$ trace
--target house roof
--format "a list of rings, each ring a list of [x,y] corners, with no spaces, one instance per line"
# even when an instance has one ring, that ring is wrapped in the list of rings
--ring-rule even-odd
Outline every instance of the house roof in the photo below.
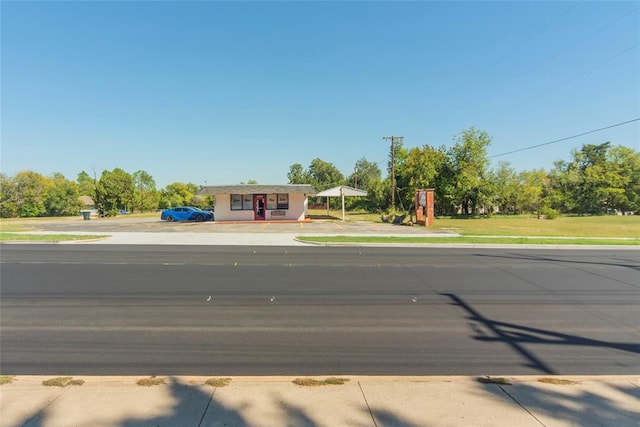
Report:
[[[323,191],[316,194],[319,198],[320,196],[325,197],[339,197],[343,195],[348,196],[368,196],[366,191],[347,186],[337,186],[339,187],[334,187]]]
[[[86,206],[96,205],[95,204],[95,203],[91,197],[87,196],[79,196],[78,198],[80,202]]]
[[[236,185],[206,186],[204,187],[196,194],[201,196],[225,194],[271,194],[275,193],[298,194],[305,194],[309,196],[314,196],[317,192],[311,185],[307,184],[272,185],[247,184],[245,185]]]

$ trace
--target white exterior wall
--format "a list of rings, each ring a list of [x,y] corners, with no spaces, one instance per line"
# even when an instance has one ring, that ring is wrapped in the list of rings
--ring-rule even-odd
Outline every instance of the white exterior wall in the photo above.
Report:
[[[214,215],[215,221],[254,221],[254,210],[231,210],[230,204],[231,200],[230,194],[217,194],[215,197],[215,208]],[[266,220],[294,220],[301,221],[305,220],[308,208],[308,198],[303,194],[289,194],[289,210],[280,209],[276,211],[285,211],[285,216],[271,216],[272,210],[266,210]]]

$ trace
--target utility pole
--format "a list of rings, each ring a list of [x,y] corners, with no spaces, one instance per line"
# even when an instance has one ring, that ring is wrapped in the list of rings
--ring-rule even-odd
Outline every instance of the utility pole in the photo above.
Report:
[[[392,208],[395,208],[395,141],[401,142],[404,138],[400,136],[387,136],[382,138],[384,140],[391,140],[391,173],[392,191],[391,198]]]

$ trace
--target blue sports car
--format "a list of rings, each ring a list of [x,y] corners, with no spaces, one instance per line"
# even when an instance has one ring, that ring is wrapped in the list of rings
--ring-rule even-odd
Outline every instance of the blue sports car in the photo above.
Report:
[[[202,210],[195,207],[185,206],[183,207],[175,207],[162,211],[161,216],[161,220],[165,220],[170,222],[177,221],[195,221],[199,222],[204,221],[211,221],[215,218],[211,212]]]

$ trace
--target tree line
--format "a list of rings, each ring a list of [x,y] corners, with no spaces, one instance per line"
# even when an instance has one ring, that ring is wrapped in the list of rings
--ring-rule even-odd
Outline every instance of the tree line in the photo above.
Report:
[[[90,196],[95,203],[95,207],[102,215],[112,216],[123,210],[131,213],[151,211],[172,206],[187,205],[206,207],[213,204],[213,198],[195,197],[201,187],[192,183],[175,182],[162,189],[157,189],[154,179],[148,172],[140,170],[130,174],[118,167],[110,171],[105,169],[100,176],[90,176],[85,170],[79,173],[76,180],[72,181],[57,172],[50,177],[29,170],[18,172],[12,178],[0,172],[0,218],[21,217],[66,216],[76,215],[85,207],[79,196]]]
[[[391,153],[387,167],[388,174],[384,180],[379,167],[363,158],[355,163],[353,172],[346,177],[331,163],[315,158],[306,169],[299,163],[291,164],[288,175],[289,183],[296,184],[310,183],[319,191],[339,185],[349,185],[369,191],[366,199],[353,199],[348,201],[350,208],[358,207],[374,212],[381,212],[393,210],[411,211],[414,205],[415,189],[435,188],[435,211],[437,215],[520,214],[527,213],[540,214],[552,217],[559,213],[600,215],[609,212],[640,212],[640,153],[628,147],[607,142],[598,145],[588,144],[571,151],[571,160],[557,160],[550,171],[540,169],[517,171],[507,162],[500,162],[492,169],[487,151],[492,139],[486,132],[471,128],[456,136],[452,147],[425,145],[421,147],[406,148],[401,142],[394,145],[396,206],[391,206]]]
[[[427,146],[407,148],[401,142],[394,145],[396,206],[391,206],[391,154],[387,166],[387,175],[383,178],[380,166],[363,158],[356,161],[352,172],[347,177],[331,163],[316,157],[306,169],[299,163],[292,164],[287,175],[290,184],[310,184],[319,191],[341,185],[347,185],[367,190],[367,198],[350,198],[347,202],[350,209],[363,209],[371,212],[412,211],[415,189],[435,188],[435,211],[437,215],[519,214],[529,213],[553,216],[559,213],[584,214],[602,214],[610,211],[625,212],[640,212],[640,153],[628,147],[607,142],[597,145],[588,144],[571,151],[571,160],[557,160],[551,170],[537,169],[518,172],[505,161],[492,168],[487,152],[492,138],[485,132],[470,128],[457,136],[451,148]],[[201,187],[192,183],[175,182],[159,190],[151,175],[142,169],[131,174],[119,168],[91,176],[85,171],[80,172],[74,182],[57,173],[48,177],[32,171],[21,171],[11,177],[0,172],[0,214],[1,218],[77,215],[82,206],[79,196],[91,196],[100,214],[115,215],[118,211],[141,212],[182,205],[205,207],[213,205],[213,197],[203,198],[195,196]]]

